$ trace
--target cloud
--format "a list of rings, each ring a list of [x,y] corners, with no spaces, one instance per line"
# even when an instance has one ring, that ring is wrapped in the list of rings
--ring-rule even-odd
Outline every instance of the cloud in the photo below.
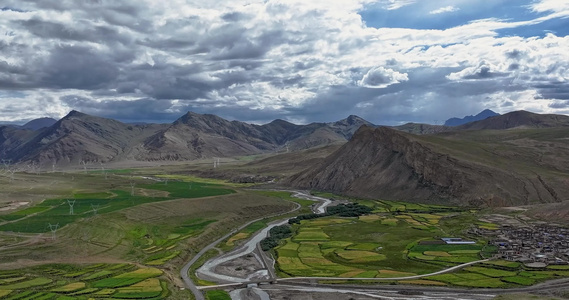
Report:
[[[384,0],[379,2],[382,3],[386,9],[391,10],[396,10],[405,6],[407,6],[413,4],[417,2],[416,0]]]
[[[526,7],[517,6],[529,13],[521,17],[514,15],[509,19],[493,14],[508,5],[513,6],[512,1],[492,1],[493,9],[484,13],[484,19],[470,12],[465,1],[449,6],[423,1],[401,0],[280,1],[218,0],[207,1],[187,0],[163,1],[140,0],[108,1],[35,1],[5,0],[0,15],[0,82],[2,120],[12,120],[49,115],[59,118],[71,109],[127,120],[173,120],[187,110],[218,114],[225,117],[258,122],[272,118],[311,121],[330,121],[343,118],[348,114],[359,114],[377,123],[442,120],[452,116],[473,114],[485,108],[506,109],[533,109],[539,112],[561,111],[557,101],[568,100],[569,37],[561,33],[526,36],[516,33],[534,26],[549,26],[551,20],[562,21],[569,13],[569,8],[550,0],[537,1]],[[370,7],[378,8],[386,24],[377,28],[367,26],[362,12]],[[413,20],[433,11],[425,26],[415,26],[415,21],[399,26],[391,25],[390,18]],[[443,12],[457,11],[457,15],[465,19],[450,24]]]
[[[452,12],[459,11],[460,9],[456,7],[452,6],[445,6],[447,7],[442,7],[431,11],[428,13],[433,15],[435,14],[439,14]]]
[[[384,88],[390,85],[398,83],[409,80],[407,74],[398,72],[391,69],[386,69],[383,67],[374,67],[368,71],[358,83],[361,86],[371,88]]]
[[[459,72],[452,73],[447,76],[448,79],[452,80],[471,79],[469,80],[484,79],[490,79],[498,77],[504,77],[508,75],[508,73],[498,71],[496,66],[492,65],[492,64],[485,61],[481,61],[478,66],[474,67],[470,67],[466,68]]]
[[[546,12],[567,12],[568,9],[569,11],[569,2],[556,0],[538,0],[533,3],[529,5],[529,7],[532,11],[541,13]]]

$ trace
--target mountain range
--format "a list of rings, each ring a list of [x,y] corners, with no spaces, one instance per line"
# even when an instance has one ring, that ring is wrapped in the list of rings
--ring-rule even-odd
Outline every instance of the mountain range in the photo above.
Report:
[[[282,178],[280,183],[290,187],[326,191],[357,197],[424,202],[498,206],[541,203],[558,203],[569,199],[569,117],[564,115],[538,114],[525,111],[518,111],[456,126],[445,126],[411,123],[395,127],[377,126],[355,115],[336,122],[299,125],[280,120],[261,125],[226,120],[214,115],[189,112],[170,124],[130,124],[73,111],[49,126],[33,130],[25,127],[0,126],[0,158],[18,163],[35,163],[43,166],[56,164],[60,167],[99,163],[145,161],[179,161],[219,157],[232,157],[256,154],[281,153],[226,172],[237,175],[241,172],[256,172]]]
[[[170,124],[126,124],[115,120],[98,117],[72,111],[65,117],[49,126],[34,130],[28,127],[0,126],[0,158],[18,162],[34,162],[41,165],[50,164],[64,165],[84,163],[104,163],[118,161],[150,161],[189,160],[216,157],[232,157],[278,151],[291,151],[338,143],[345,143],[361,125],[373,125],[357,116],[350,116],[346,119],[330,123],[313,123],[306,125],[296,125],[283,120],[277,120],[260,126],[237,121],[229,121],[214,115],[189,112]]]

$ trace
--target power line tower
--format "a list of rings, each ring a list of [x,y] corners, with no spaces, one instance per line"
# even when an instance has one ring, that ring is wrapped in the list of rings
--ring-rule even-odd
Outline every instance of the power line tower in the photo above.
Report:
[[[76,201],[75,199],[71,200],[72,199],[68,199],[67,202],[70,208],[70,213],[68,214],[73,215],[74,215],[74,205]]]
[[[130,183],[131,189],[131,196],[134,196],[135,195],[135,191],[134,186],[135,188],[136,183],[131,181]]]
[[[53,225],[50,223],[48,223],[48,226],[49,228],[52,233],[52,240],[56,240],[56,232],[59,226],[59,224],[58,223]]]
[[[81,160],[80,163],[83,167],[84,171],[84,173],[88,173],[87,172],[86,162],[83,160]]]
[[[97,205],[91,204],[91,207],[94,215],[97,215],[97,212],[99,208],[100,204],[95,204]]]
[[[103,174],[105,178],[106,181],[107,179],[107,173],[104,167],[104,165],[101,161],[100,165],[101,163],[101,169]]]

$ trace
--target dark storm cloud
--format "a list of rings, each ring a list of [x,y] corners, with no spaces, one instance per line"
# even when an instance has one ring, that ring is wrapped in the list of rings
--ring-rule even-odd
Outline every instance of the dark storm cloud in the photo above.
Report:
[[[79,21],[79,24],[67,25],[66,25],[36,18],[28,20],[15,22],[19,25],[23,26],[33,34],[39,37],[53,39],[77,41],[85,41],[101,43],[116,43],[129,44],[131,39],[127,36],[120,35],[116,29],[105,26],[94,26],[89,22]]]
[[[64,46],[53,49],[51,54],[46,63],[42,68],[44,73],[41,79],[41,85],[52,88],[75,89],[85,89],[87,90],[107,87],[115,81],[119,74],[119,69],[115,63],[106,55],[86,47],[76,46]]]
[[[557,109],[560,109],[569,108],[569,100],[567,100],[565,101],[556,101],[552,103],[549,104],[549,107]],[[567,98],[568,99],[569,99],[569,97]]]
[[[463,76],[464,79],[488,79],[507,76],[508,75],[507,73],[490,71],[492,69],[488,66],[482,66],[474,72],[470,74]]]
[[[110,100],[96,101],[91,98],[74,95],[70,95],[59,98],[62,102],[72,107],[81,112],[102,117],[116,119],[125,122],[134,122],[144,120],[156,122],[162,122],[162,120],[169,120],[173,121],[181,116],[180,112],[168,112],[173,106],[172,102],[166,100],[158,101],[149,98],[129,101],[121,100]]]

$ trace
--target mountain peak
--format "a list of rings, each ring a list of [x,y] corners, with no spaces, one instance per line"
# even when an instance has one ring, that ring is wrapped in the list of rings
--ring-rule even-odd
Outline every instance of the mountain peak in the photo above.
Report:
[[[73,117],[84,117],[89,115],[83,113],[76,110],[72,110],[62,119],[67,119]]]
[[[462,118],[451,118],[447,120],[444,124],[446,126],[457,126],[476,121],[487,119],[487,118],[499,115],[499,114],[489,109],[485,109],[476,115],[472,115],[466,116]]]

